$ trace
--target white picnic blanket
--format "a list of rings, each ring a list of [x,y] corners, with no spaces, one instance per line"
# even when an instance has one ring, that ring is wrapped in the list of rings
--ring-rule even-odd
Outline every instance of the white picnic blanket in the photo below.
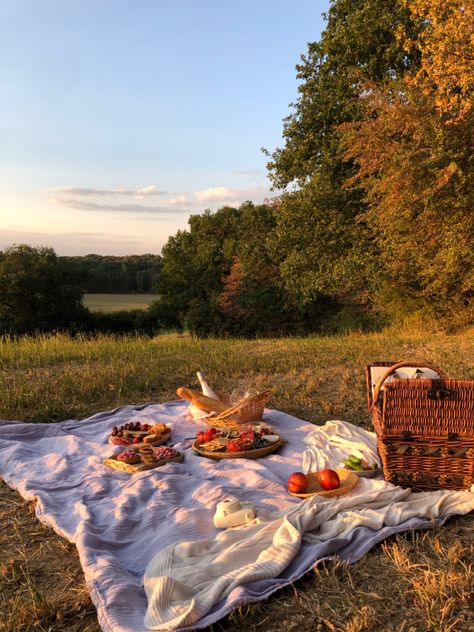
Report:
[[[423,518],[435,521],[457,513],[466,513],[474,509],[474,493],[463,491],[439,491],[415,493],[384,481],[362,478],[351,493],[329,500],[315,495],[295,507],[271,514],[264,512],[249,526],[225,530],[213,540],[184,542],[170,545],[158,553],[147,567],[144,578],[144,586],[149,600],[145,624],[156,631],[192,625],[237,587],[250,582],[261,582],[278,577],[298,554],[304,541],[315,546],[346,540],[361,528],[365,529],[365,545],[361,536],[360,546],[364,547],[380,530],[407,525],[409,520]],[[308,472],[326,468],[337,468],[341,460],[354,453],[372,463],[379,461],[374,434],[346,422],[331,421],[309,433],[305,440],[308,447],[304,453],[304,470]]]
[[[55,424],[35,424],[0,422],[0,476],[27,499],[36,501],[37,518],[76,545],[101,626],[105,632],[147,632],[149,624],[159,629],[199,629],[212,624],[243,602],[259,601],[302,575],[318,562],[335,554],[352,563],[375,544],[393,533],[413,528],[426,528],[443,523],[449,515],[474,510],[474,495],[467,492],[435,493],[427,506],[422,503],[406,505],[405,492],[384,483],[362,482],[358,490],[333,502],[314,499],[303,503],[286,492],[286,481],[291,472],[302,469],[302,454],[309,447],[305,442],[316,426],[277,411],[266,411],[264,419],[289,440],[278,452],[259,460],[210,461],[193,453],[189,439],[203,426],[187,418],[187,405],[181,401],[164,404],[150,404],[138,407],[129,406],[98,414],[82,421],[72,420]],[[106,441],[113,426],[144,419],[173,425],[172,445],[185,453],[185,461],[133,475],[108,469],[102,462],[114,450]],[[220,532],[213,527],[212,519],[216,503],[230,495],[255,503],[258,517],[245,534],[240,528]],[[196,572],[190,572],[190,553],[195,565],[205,569],[196,584]],[[387,500],[394,493],[395,507],[389,510]],[[375,493],[368,501],[368,489]],[[183,601],[177,611],[177,599]]]

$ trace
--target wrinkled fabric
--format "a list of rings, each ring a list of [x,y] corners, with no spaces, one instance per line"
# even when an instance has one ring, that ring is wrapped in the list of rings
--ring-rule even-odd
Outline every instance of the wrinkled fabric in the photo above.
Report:
[[[100,625],[105,632],[147,632],[144,620],[149,603],[142,582],[146,568],[159,552],[191,542],[209,542],[211,547],[219,547],[219,538],[234,537],[238,530],[220,531],[214,528],[212,520],[216,503],[231,495],[255,503],[259,520],[251,528],[281,520],[286,512],[299,511],[306,504],[286,493],[286,482],[290,473],[302,469],[302,455],[307,446],[303,440],[315,429],[313,425],[277,411],[265,411],[264,420],[287,439],[286,445],[275,453],[259,460],[230,460],[214,461],[197,456],[191,449],[191,439],[204,424],[191,421],[187,416],[187,405],[181,401],[164,404],[148,404],[140,407],[128,406],[95,415],[82,421],[72,420],[56,424],[0,423],[0,476],[28,500],[36,500],[36,514],[40,520],[77,546],[87,585],[97,610]],[[373,529],[363,522],[353,530],[343,526],[337,537],[325,539],[321,527],[312,541],[309,531],[302,537],[296,536],[300,543],[295,555],[276,577],[248,577],[248,581],[217,594],[217,600],[191,627],[203,628],[218,620],[240,604],[264,599],[276,590],[301,576],[318,561],[336,554],[352,563],[375,544],[393,533],[412,528],[426,528],[443,522],[447,516],[441,512],[438,518],[413,517],[395,526],[381,520],[379,528]],[[163,467],[132,475],[107,468],[102,462],[117,449],[106,442],[112,427],[131,421],[165,422],[173,426],[172,445],[186,455],[183,463],[169,463]],[[180,629],[172,623],[168,629]],[[456,514],[460,507],[451,509]]]

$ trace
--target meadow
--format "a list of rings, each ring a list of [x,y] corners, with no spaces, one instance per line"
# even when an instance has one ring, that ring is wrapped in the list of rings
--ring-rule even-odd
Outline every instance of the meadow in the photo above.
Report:
[[[84,295],[84,304],[91,312],[102,312],[107,313],[125,310],[147,309],[152,302],[158,299],[157,295],[150,294],[108,294],[90,293]]]
[[[396,330],[367,335],[359,334],[280,339],[239,340],[195,339],[187,335],[169,334],[154,338],[126,337],[69,338],[63,335],[0,341],[0,419],[36,422],[51,422],[84,417],[125,404],[176,399],[175,390],[179,385],[197,386],[196,370],[202,369],[211,384],[224,391],[247,385],[272,391],[270,406],[319,424],[331,419],[342,419],[370,428],[363,367],[371,361],[417,359],[443,367],[450,376],[474,379],[474,335],[466,333],[456,335],[405,333]],[[406,632],[467,631],[474,628],[472,559],[474,552],[474,527],[471,515],[451,519],[443,528],[425,532],[409,532],[384,541],[353,566],[330,560],[261,604],[244,607],[213,626],[212,631],[319,631],[356,632],[393,630]],[[2,597],[1,632],[98,632],[100,628],[84,582],[75,548],[36,520],[33,506],[2,483],[0,487],[0,593]]]

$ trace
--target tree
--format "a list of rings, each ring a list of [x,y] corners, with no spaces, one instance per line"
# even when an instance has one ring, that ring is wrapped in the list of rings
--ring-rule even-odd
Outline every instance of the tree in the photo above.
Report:
[[[407,0],[406,4],[413,10],[413,19],[420,22],[420,37],[414,42],[401,30],[400,36],[405,47],[418,50],[421,56],[421,68],[383,86],[362,82],[360,104],[363,114],[359,120],[339,126],[346,149],[345,158],[354,161],[359,169],[348,183],[366,191],[367,210],[363,217],[370,227],[380,253],[378,298],[393,310],[418,309],[454,324],[472,320],[474,313],[474,218],[472,200],[474,185],[474,160],[472,152],[472,140],[474,136],[474,110],[472,106],[474,45],[472,20],[473,2],[414,0]]]
[[[287,189],[277,216],[274,251],[280,262],[281,275],[288,290],[302,297],[305,302],[315,301],[322,293],[342,298],[352,295],[364,300],[370,297],[370,285],[374,273],[372,264],[377,255],[377,248],[364,217],[365,207],[363,187],[344,188],[344,182],[354,174],[354,163],[343,154],[339,125],[345,122],[357,120],[364,114],[360,100],[360,78],[364,77],[378,84],[390,78],[402,77],[411,67],[417,67],[419,56],[416,50],[410,56],[395,35],[401,28],[415,38],[415,29],[408,10],[399,0],[333,0],[327,16],[327,25],[320,41],[308,44],[307,53],[297,67],[297,77],[301,82],[298,88],[299,95],[292,112],[284,121],[283,133],[285,146],[274,151],[268,164],[270,175],[275,186]]]
[[[231,207],[224,207],[213,213],[206,211],[200,215],[192,215],[189,220],[189,231],[180,231],[174,236],[170,237],[162,252],[163,262],[162,272],[157,288],[161,298],[161,320],[168,326],[177,325],[187,327],[192,331],[201,335],[221,333],[223,326],[223,316],[219,306],[219,298],[222,287],[222,277],[229,272],[235,251],[240,211]]]
[[[469,321],[473,317],[474,285],[474,217],[471,194],[474,189],[474,162],[470,142],[474,128],[474,112],[447,127],[433,99],[406,87],[388,92],[372,91],[366,98],[367,115],[364,120],[344,126],[348,158],[354,159],[359,168],[351,182],[365,187],[367,207],[365,218],[372,231],[380,253],[378,282],[376,288],[378,301],[394,311],[419,310],[453,323]]]
[[[57,257],[53,249],[46,247],[35,248],[25,245],[17,245],[0,252],[0,332],[6,334],[19,334],[60,330],[75,330],[81,328],[89,313],[82,304],[83,290],[83,280],[69,264]]]

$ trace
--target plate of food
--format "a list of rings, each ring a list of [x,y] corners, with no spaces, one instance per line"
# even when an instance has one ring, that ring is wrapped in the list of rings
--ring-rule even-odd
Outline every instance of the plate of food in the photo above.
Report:
[[[381,469],[378,463],[369,464],[365,459],[352,454],[348,456],[348,458],[341,461],[341,466],[346,470],[355,472],[359,476],[365,478],[372,478],[381,473]]]
[[[230,459],[241,458],[254,459],[263,457],[273,452],[282,446],[285,442],[281,436],[268,428],[260,427],[257,429],[250,426],[240,430],[223,430],[219,428],[210,428],[205,431],[196,433],[198,434],[192,445],[193,450],[200,455],[213,459]],[[265,435],[269,435],[271,438],[267,440]]]
[[[184,458],[183,454],[170,447],[156,447],[149,445],[145,445],[138,449],[127,449],[118,451],[105,460],[104,464],[113,469],[130,473],[130,474],[160,467],[170,462],[182,462]]]
[[[114,426],[110,435],[109,434],[108,442],[114,445],[133,448],[139,448],[147,445],[158,446],[170,439],[171,435],[171,427],[163,423],[152,424],[139,422],[128,422],[120,426]]]

